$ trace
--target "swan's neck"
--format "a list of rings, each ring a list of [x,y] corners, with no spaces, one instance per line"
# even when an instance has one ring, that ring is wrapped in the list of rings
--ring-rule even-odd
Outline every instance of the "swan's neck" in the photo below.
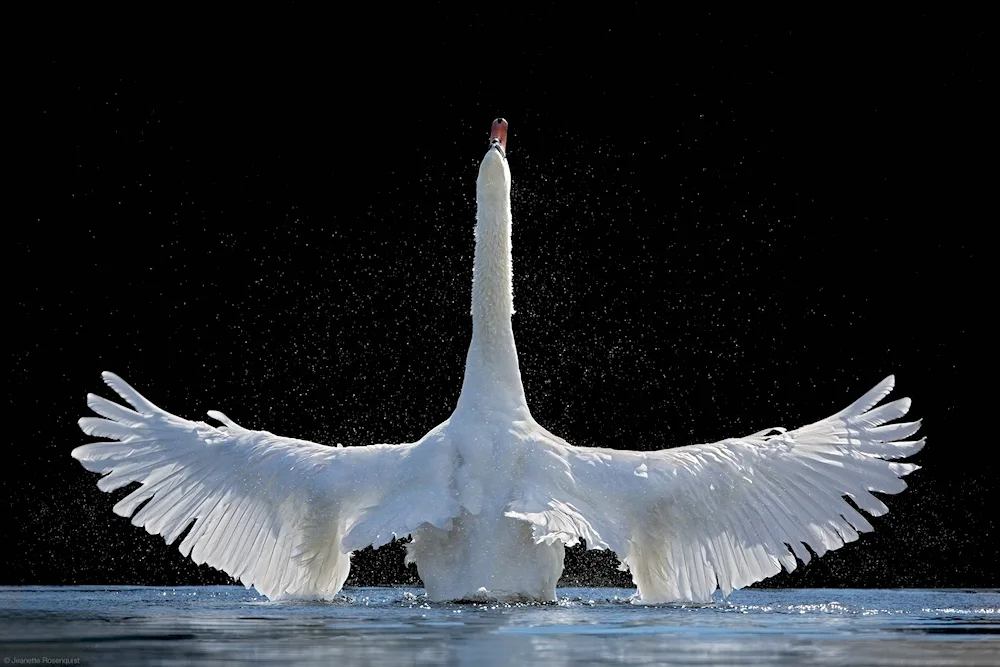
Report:
[[[513,311],[510,195],[508,187],[495,189],[480,188],[477,198],[477,217],[472,300],[473,334],[467,358],[465,378],[458,406],[506,414],[527,410],[511,323]]]

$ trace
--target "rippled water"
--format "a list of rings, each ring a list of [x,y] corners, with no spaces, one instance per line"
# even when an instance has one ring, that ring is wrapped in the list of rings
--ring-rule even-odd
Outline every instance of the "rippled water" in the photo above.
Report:
[[[233,664],[253,662],[348,665],[525,665],[533,662],[550,666],[587,664],[896,665],[1000,665],[1000,590],[865,590],[819,589],[737,591],[725,601],[706,606],[646,606],[630,604],[631,590],[600,588],[560,588],[558,603],[528,605],[427,603],[420,588],[350,588],[334,603],[273,603],[239,587],[185,587],[179,588],[87,586],[83,587],[0,587],[0,659],[6,664]]]

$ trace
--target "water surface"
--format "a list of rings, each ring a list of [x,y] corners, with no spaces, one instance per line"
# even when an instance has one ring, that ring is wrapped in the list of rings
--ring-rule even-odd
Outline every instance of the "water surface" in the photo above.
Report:
[[[349,588],[333,603],[274,603],[240,587],[156,587],[82,586],[78,587],[0,587],[0,659],[6,664],[98,664],[227,665],[270,662],[337,665],[473,665],[477,667],[540,664],[552,667],[586,664],[895,665],[1000,665],[1000,590],[865,590],[833,589],[745,590],[708,606],[646,606],[630,604],[631,589],[562,588],[557,603],[524,605],[428,603],[416,588]]]

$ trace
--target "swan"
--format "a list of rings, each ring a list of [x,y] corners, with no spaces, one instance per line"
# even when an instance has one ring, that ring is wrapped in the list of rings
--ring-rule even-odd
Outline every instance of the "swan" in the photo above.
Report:
[[[78,420],[85,434],[110,440],[78,446],[71,453],[87,470],[103,474],[97,486],[107,492],[138,481],[140,485],[112,509],[170,544],[190,528],[178,547],[183,555],[223,571],[270,599],[333,599],[350,573],[351,552],[409,535],[406,560],[415,563],[430,600],[497,599],[555,600],[566,547],[583,541],[589,549],[612,549],[637,586],[636,601],[644,603],[709,602],[719,588],[724,595],[833,550],[874,529],[859,509],[878,517],[888,509],[871,491],[895,495],[907,486],[901,478],[919,467],[897,461],[918,452],[926,440],[908,440],[920,427],[919,421],[891,423],[907,414],[911,401],[905,397],[876,407],[895,385],[891,375],[837,414],[795,430],[777,428],[718,442],[650,451],[576,447],[546,430],[533,419],[525,400],[512,328],[511,175],[506,154],[508,122],[496,119],[478,173],[472,303],[473,330],[460,397],[451,416],[415,443],[333,447],[244,428],[217,410],[206,413],[220,426],[178,417],[157,407],[114,373],[102,377],[131,407],[90,394],[87,405],[100,416]]]

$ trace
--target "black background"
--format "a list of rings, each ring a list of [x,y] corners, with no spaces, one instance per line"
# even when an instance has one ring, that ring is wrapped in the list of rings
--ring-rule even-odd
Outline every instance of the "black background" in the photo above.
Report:
[[[28,89],[16,98],[25,118],[16,130],[28,149],[13,165],[16,207],[8,219],[8,330],[13,339],[5,490],[5,584],[226,582],[226,575],[192,563],[110,511],[114,502],[68,453],[88,439],[76,428],[88,391],[110,396],[98,373],[112,369],[165,409],[197,420],[214,407],[246,426],[326,443],[354,445],[415,440],[448,416],[458,398],[468,340],[476,173],[493,117],[510,119],[509,158],[513,175],[515,330],[529,405],[537,421],[574,444],[650,450],[743,435],[776,425],[793,427],[833,414],[891,372],[930,439],[907,489],[861,541],[764,585],[839,586],[996,586],[997,449],[991,429],[993,343],[985,323],[995,305],[989,269],[987,184],[985,40],[976,18],[929,15],[850,20],[685,16],[666,20],[634,10],[577,25],[558,13],[492,13],[456,22],[426,15],[349,19],[302,34],[313,18],[302,15],[196,34],[181,31],[165,45],[106,40],[90,49],[38,49],[23,57]],[[356,556],[352,583],[392,583],[415,579],[396,545]],[[623,583],[606,557],[570,553],[567,583]]]

